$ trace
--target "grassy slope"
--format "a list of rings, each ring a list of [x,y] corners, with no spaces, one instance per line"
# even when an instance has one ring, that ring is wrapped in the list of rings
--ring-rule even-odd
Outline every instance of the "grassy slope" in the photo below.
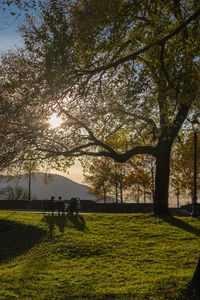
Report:
[[[0,241],[1,245],[0,256],[0,299],[111,299],[185,299],[181,291],[192,277],[199,255],[200,221],[192,218],[155,218],[150,215],[110,215],[98,214],[82,215],[78,217],[45,217],[41,214],[27,213],[0,212]]]

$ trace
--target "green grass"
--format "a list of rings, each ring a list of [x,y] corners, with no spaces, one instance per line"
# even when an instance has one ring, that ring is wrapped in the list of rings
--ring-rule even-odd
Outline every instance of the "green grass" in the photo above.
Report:
[[[198,260],[200,244],[200,220],[193,218],[156,218],[151,215],[133,214],[92,214],[69,217],[47,216],[45,217],[41,214],[13,212],[0,212],[0,299],[107,299],[187,299],[184,293],[187,284],[191,278]]]

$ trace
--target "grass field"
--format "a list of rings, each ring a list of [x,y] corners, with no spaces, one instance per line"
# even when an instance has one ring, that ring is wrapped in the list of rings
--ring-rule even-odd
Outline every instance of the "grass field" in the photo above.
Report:
[[[73,217],[45,216],[41,214],[13,212],[0,212],[0,299],[144,299],[188,299],[183,292],[192,276],[200,254],[200,220],[193,218],[180,218],[176,217],[156,218],[151,215],[133,214],[88,214]]]

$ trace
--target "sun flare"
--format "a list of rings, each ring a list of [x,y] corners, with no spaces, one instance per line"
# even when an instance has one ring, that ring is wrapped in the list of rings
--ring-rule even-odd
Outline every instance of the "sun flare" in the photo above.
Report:
[[[56,114],[52,114],[51,118],[49,119],[50,127],[53,129],[61,125],[62,121],[62,119],[58,117],[57,116]]]

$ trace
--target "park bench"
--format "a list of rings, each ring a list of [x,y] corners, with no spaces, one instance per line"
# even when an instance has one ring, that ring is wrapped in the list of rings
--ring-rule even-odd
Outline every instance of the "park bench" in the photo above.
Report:
[[[78,208],[76,207],[75,206],[73,202],[74,198],[73,198],[69,200],[56,201],[50,200],[44,200],[43,206],[44,212],[44,214],[47,213],[54,215],[54,212],[58,211],[58,215],[62,214],[63,216],[65,213],[69,214],[73,214],[74,212],[78,213]]]

